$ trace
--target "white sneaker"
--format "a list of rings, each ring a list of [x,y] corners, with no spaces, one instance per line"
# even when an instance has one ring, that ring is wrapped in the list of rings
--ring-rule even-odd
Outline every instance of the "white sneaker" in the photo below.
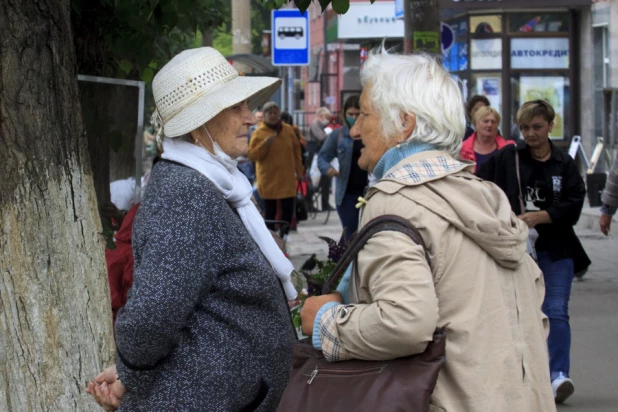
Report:
[[[561,372],[560,372],[557,378],[552,381],[552,388],[556,404],[557,403],[562,403],[570,396],[574,393],[574,386],[572,381]]]

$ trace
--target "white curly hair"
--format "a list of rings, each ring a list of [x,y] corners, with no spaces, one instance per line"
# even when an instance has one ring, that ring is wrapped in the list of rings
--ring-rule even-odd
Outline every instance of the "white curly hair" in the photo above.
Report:
[[[361,70],[361,82],[363,87],[370,86],[368,96],[380,118],[383,135],[387,140],[402,133],[404,129],[401,115],[405,113],[416,117],[416,125],[410,136],[406,140],[416,140],[431,144],[442,150],[449,152],[454,156],[458,156],[465,131],[466,122],[463,97],[456,82],[437,60],[427,54],[400,55],[388,53],[383,45],[376,51],[371,52]]]

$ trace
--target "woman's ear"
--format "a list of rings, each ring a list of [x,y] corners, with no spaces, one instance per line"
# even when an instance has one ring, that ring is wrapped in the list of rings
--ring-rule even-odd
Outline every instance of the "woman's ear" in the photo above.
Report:
[[[406,140],[412,133],[416,125],[416,117],[414,113],[401,113],[401,117],[403,129],[400,143]]]
[[[551,134],[554,124],[554,122],[551,122],[549,125],[549,131]]]

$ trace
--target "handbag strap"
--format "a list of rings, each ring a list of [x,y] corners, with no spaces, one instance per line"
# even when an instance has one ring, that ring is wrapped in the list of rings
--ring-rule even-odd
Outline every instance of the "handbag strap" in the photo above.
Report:
[[[518,182],[519,195],[520,209],[520,215],[524,214],[526,209],[525,210],[525,205],[522,190],[521,180],[520,173],[520,169],[519,154],[517,150],[515,150],[516,169],[516,173]]]
[[[370,221],[356,234],[352,237],[343,255],[340,259],[324,284],[322,292],[326,294],[330,293],[335,290],[341,278],[349,265],[356,257],[359,252],[368,240],[377,233],[384,231],[394,231],[402,233],[406,235],[416,244],[422,246],[427,260],[430,265],[430,261],[424,241],[419,232],[409,221],[399,216],[393,215],[383,215],[375,218]]]

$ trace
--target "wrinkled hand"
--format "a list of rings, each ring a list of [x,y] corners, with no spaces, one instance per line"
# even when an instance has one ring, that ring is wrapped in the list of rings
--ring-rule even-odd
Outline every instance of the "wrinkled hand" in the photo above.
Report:
[[[327,172],[327,175],[330,177],[339,177],[340,175],[339,170],[338,172],[335,168],[331,167]]]
[[[601,232],[605,235],[608,236],[609,232],[610,232],[612,220],[612,216],[604,214],[601,214],[600,221],[599,220],[600,228]]]
[[[539,224],[551,223],[551,219],[546,211],[541,211],[537,212],[528,212],[522,215],[518,216],[518,218],[525,222],[529,228],[533,228]]]
[[[125,214],[120,210],[111,202],[105,202],[101,208],[101,213],[103,217],[110,219],[110,223],[112,230],[118,230],[122,224]]]
[[[120,381],[116,371],[116,366],[113,365],[107,368],[96,377],[94,382],[90,381],[86,390],[86,392],[93,396],[94,400],[106,411],[115,411],[120,405],[122,398],[127,391]]]
[[[313,329],[317,313],[324,304],[331,302],[335,302],[342,303],[342,298],[340,293],[336,292],[330,294],[318,296],[310,297],[306,299],[300,313],[302,330],[303,334],[307,336],[311,336],[313,332]]]

